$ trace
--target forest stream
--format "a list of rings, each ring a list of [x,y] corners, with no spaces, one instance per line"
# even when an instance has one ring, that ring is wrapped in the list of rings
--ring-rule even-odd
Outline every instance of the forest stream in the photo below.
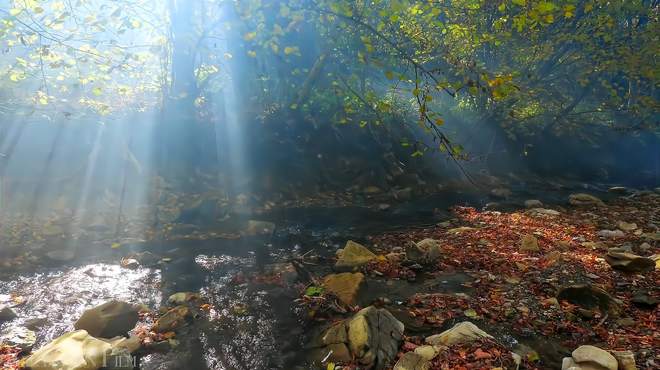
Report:
[[[468,366],[502,363],[525,368],[556,369],[571,352],[571,343],[602,342],[621,349],[635,347],[638,366],[652,368],[657,360],[653,351],[658,298],[657,270],[649,272],[647,265],[613,270],[606,255],[619,253],[648,259],[653,270],[658,256],[657,233],[641,233],[637,227],[622,231],[620,222],[657,222],[660,197],[657,193],[628,191],[624,194],[593,192],[608,202],[585,196],[586,204],[566,204],[570,190],[539,192],[543,200],[525,201],[528,192],[514,193],[495,205],[486,197],[440,194],[415,202],[404,202],[390,206],[274,209],[261,215],[260,221],[247,221],[234,235],[211,224],[191,235],[173,234],[161,241],[132,241],[99,250],[87,250],[87,257],[74,260],[51,258],[46,267],[6,274],[0,282],[2,305],[14,314],[2,324],[4,338],[15,346],[5,348],[4,360],[7,365],[24,350],[41,347],[70,331],[86,310],[110,302],[133,305],[97,319],[115,321],[82,325],[122,325],[129,320],[131,337],[139,343],[132,357],[113,357],[111,361],[131,361],[131,366],[109,368],[176,369],[300,369],[323,367],[352,368],[382,362],[385,369],[404,359],[405,353],[424,353],[429,339],[461,322],[472,322],[485,337],[460,342],[441,357],[432,356],[428,361],[460,361]],[[404,328],[390,353],[384,349],[373,358],[367,359],[329,349],[339,343],[324,344],[325,331],[366,307],[387,310]],[[344,258],[336,252],[350,243],[372,256],[347,269],[337,266]],[[157,328],[180,307],[185,309],[164,329]],[[127,318],[125,310],[136,310],[135,322]],[[619,231],[597,231],[607,226]],[[332,277],[345,276],[332,283]]]

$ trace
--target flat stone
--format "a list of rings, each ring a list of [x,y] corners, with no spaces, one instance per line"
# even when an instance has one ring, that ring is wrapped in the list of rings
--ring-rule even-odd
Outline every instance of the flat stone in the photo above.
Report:
[[[628,189],[626,187],[620,186],[615,186],[608,189],[608,192],[619,194],[624,194],[628,193]]]
[[[654,270],[656,263],[651,258],[639,256],[631,253],[609,252],[605,257],[605,259],[612,268],[626,272],[636,273],[643,272],[649,272]]]
[[[439,334],[430,336],[425,339],[426,344],[437,345],[450,346],[454,344],[467,343],[482,338],[493,338],[492,336],[478,328],[477,326],[470,322],[466,321],[457,324],[453,327]]]
[[[597,232],[597,235],[603,238],[613,239],[616,238],[621,238],[625,236],[624,232],[620,230],[608,230],[604,229],[606,230],[601,230]]]
[[[349,240],[341,252],[339,253],[335,268],[342,269],[353,269],[364,265],[377,258],[376,255],[365,247],[355,242]]]
[[[580,365],[584,363],[593,363],[609,370],[618,370],[618,363],[616,359],[613,355],[606,351],[597,347],[589,345],[582,345],[572,352],[572,357],[575,362]]]
[[[103,366],[103,362],[105,354],[110,352],[112,348],[110,344],[91,336],[84,330],[78,330],[63,335],[41,348],[29,357],[25,365],[32,370],[96,370]]]
[[[617,225],[618,228],[623,231],[633,231],[637,229],[638,229],[638,227],[636,223],[628,223],[623,221],[619,221]]]
[[[569,204],[576,206],[605,206],[604,202],[598,198],[592,195],[583,193],[579,193],[575,194],[571,194],[569,197]]]
[[[325,277],[323,281],[323,286],[326,291],[333,294],[338,297],[341,302],[348,305],[355,305],[357,300],[358,294],[364,282],[364,276],[361,272],[355,273],[345,272],[347,273],[332,274]]]
[[[471,227],[461,226],[463,227],[458,227],[447,230],[447,233],[452,234],[457,234],[466,232],[470,232],[476,230],[475,228]]]
[[[430,367],[430,362],[420,355],[414,352],[407,352],[398,360],[393,369],[394,370],[428,370]]]
[[[543,203],[539,200],[533,199],[529,199],[531,200],[526,200],[524,203],[525,207],[528,209],[540,208],[543,207]]]
[[[551,216],[551,217],[560,215],[560,212],[552,209],[540,208],[531,208],[533,209],[529,209],[526,213],[534,216]]]

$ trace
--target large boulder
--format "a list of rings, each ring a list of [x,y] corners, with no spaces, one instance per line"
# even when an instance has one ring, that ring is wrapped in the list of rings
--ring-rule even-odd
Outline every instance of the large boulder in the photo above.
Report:
[[[631,253],[626,253],[610,252],[606,255],[605,259],[612,268],[626,272],[631,272],[633,273],[653,271],[656,264],[653,259],[636,255]]]
[[[477,326],[470,322],[466,321],[457,324],[451,328],[439,334],[433,335],[426,338],[425,342],[431,345],[438,346],[436,345],[450,346],[456,344],[467,343],[482,338],[493,338],[492,336],[478,328]]]
[[[592,195],[583,193],[579,193],[575,194],[571,194],[569,197],[569,204],[576,206],[605,206],[604,202],[598,198]]]
[[[316,360],[325,359],[335,362],[342,362],[346,363],[355,360],[366,368],[379,369],[387,368],[396,357],[403,335],[404,325],[385,309],[371,306],[356,313],[353,317],[334,324],[325,330],[312,346],[317,348],[311,353]]]
[[[84,330],[78,330],[73,332],[65,334],[43,347],[30,356],[26,362],[26,367],[32,370],[96,370],[104,365],[104,359],[106,354],[110,352],[112,348],[111,344],[95,338],[91,336]]]
[[[562,370],[572,369],[577,370],[581,369],[586,370],[618,370],[618,364],[617,360],[613,355],[606,351],[597,347],[589,345],[583,345],[574,350],[571,357],[564,358],[562,365]]]
[[[139,318],[137,307],[128,303],[116,300],[111,300],[101,305],[85,311],[78,321],[74,324],[75,330],[84,330],[92,336],[102,338],[112,338],[118,336],[126,335],[128,331],[133,329]]]
[[[364,282],[364,276],[361,272],[355,273],[345,272],[347,273],[332,274],[325,277],[323,281],[323,286],[326,291],[333,294],[338,297],[341,302],[348,305],[356,305],[358,294]]]
[[[370,306],[360,311],[352,318],[347,322],[349,347],[353,355],[358,358],[360,363],[380,369],[387,367],[396,356],[404,331],[404,324],[399,321],[386,309]]]
[[[376,259],[376,255],[365,247],[355,242],[349,240],[346,244],[344,248],[338,251],[338,259],[335,265],[335,269],[346,269],[350,270],[364,265]]]

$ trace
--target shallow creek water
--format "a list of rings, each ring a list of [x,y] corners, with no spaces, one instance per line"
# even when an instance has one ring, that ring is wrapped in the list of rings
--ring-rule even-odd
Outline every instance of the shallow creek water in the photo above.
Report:
[[[269,216],[278,226],[274,235],[267,239],[162,241],[141,243],[130,246],[131,251],[150,251],[159,256],[170,258],[170,262],[157,269],[143,268],[132,270],[121,268],[118,262],[120,251],[90,253],[91,257],[70,265],[21,274],[0,282],[0,300],[10,300],[9,293],[25,298],[25,302],[14,308],[19,318],[3,326],[20,326],[30,319],[45,318],[45,324],[37,329],[37,348],[73,328],[73,324],[84,310],[112,299],[148,305],[151,309],[158,309],[172,293],[183,291],[200,291],[214,308],[210,314],[210,320],[197,320],[176,337],[179,343],[173,350],[149,355],[140,360],[140,369],[306,369],[304,346],[312,329],[300,320],[295,311],[296,291],[291,288],[251,283],[236,283],[231,280],[239,273],[249,276],[259,273],[268,265],[285,261],[310,250],[321,256],[329,257],[349,239],[361,241],[367,236],[399,228],[433,224],[446,219],[447,213],[432,211],[454,205],[484,205],[484,199],[455,197],[396,206],[387,212],[358,208],[278,210]],[[458,272],[440,276],[430,280],[419,279],[415,283],[370,278],[360,303],[367,305],[378,297],[388,297],[392,302],[389,309],[404,320],[406,314],[397,311],[398,304],[417,292],[467,293],[463,283],[473,280],[469,275]],[[516,340],[497,328],[492,328],[513,346]],[[422,334],[425,329],[406,326],[409,333]],[[122,249],[121,254],[130,252]]]

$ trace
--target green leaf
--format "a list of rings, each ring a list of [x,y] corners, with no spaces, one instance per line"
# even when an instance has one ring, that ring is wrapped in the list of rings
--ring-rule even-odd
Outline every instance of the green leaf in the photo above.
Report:
[[[394,75],[392,71],[387,71],[386,70],[385,75],[388,80],[392,80],[394,77]]]
[[[103,92],[102,88],[98,87],[95,87],[92,91],[92,92],[95,96],[99,96],[103,94]]]
[[[324,290],[324,288],[319,286],[309,286],[305,291],[305,295],[308,296],[319,296],[323,294]]]

